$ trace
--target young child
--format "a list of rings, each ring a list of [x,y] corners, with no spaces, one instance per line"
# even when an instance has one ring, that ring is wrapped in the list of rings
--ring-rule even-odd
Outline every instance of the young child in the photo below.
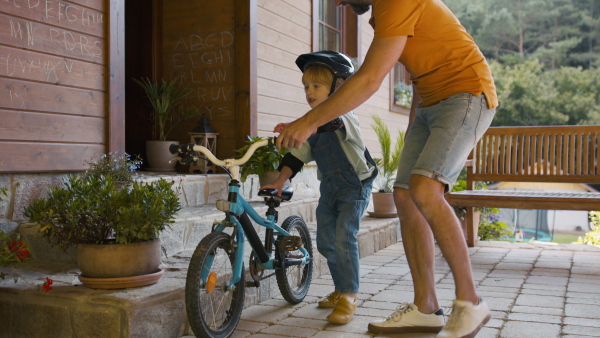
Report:
[[[306,162],[316,161],[321,194],[316,212],[317,222],[317,249],[326,258],[335,287],[333,292],[318,302],[320,307],[334,309],[326,319],[333,324],[346,324],[351,320],[355,311],[360,278],[357,234],[361,217],[369,203],[373,181],[377,175],[377,168],[362,140],[359,128],[359,122],[355,114],[351,111],[319,128],[299,149],[292,149],[283,159],[279,167],[280,174],[274,182],[261,188],[273,188],[281,190],[285,180],[293,178]],[[323,51],[300,55],[295,62],[303,73],[302,79],[308,104],[312,109],[328,98],[343,81],[353,74],[354,68],[349,58],[337,52],[329,51]],[[278,124],[273,132],[280,132],[285,124]]]

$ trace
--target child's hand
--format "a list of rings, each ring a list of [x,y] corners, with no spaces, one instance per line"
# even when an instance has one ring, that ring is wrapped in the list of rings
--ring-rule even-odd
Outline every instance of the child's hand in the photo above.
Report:
[[[280,124],[276,125],[273,131],[275,133],[281,133],[283,130],[289,123],[278,123]]]
[[[278,183],[277,180],[271,184],[268,184],[263,186],[259,188],[259,190],[268,189],[277,189],[278,191],[277,195],[280,196],[283,188],[283,183]]]

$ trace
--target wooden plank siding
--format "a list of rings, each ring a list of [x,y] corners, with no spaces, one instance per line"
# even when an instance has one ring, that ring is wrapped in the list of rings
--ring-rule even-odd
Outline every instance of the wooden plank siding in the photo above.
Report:
[[[312,52],[312,0],[295,1],[291,0],[275,1],[258,1],[258,46],[257,50],[258,66],[258,135],[271,137],[273,128],[278,123],[289,122],[305,114],[310,108],[306,102],[301,80],[302,74],[295,64],[295,60],[300,54]],[[380,116],[389,126],[394,136],[400,130],[405,130],[408,123],[408,115],[395,113],[389,110],[389,80],[387,77],[376,94],[355,110],[360,120],[362,136],[374,157],[380,154],[379,143],[371,127],[373,114]],[[368,22],[370,14],[366,13],[359,18],[359,54],[362,62],[373,38],[373,31]]]
[[[117,49],[120,43],[117,39],[109,39],[110,34],[116,37],[123,33],[122,10],[122,0],[74,0],[70,1],[36,2],[30,1],[4,1],[0,6],[0,118],[0,172],[45,172],[80,171],[86,168],[86,161],[109,150],[123,149],[124,134],[118,135],[123,129],[123,98],[122,77],[123,65],[118,63],[125,51]]]

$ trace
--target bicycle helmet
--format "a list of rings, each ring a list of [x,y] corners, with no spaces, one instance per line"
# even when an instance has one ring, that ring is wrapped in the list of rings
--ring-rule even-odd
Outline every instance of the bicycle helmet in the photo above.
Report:
[[[344,80],[350,77],[354,72],[354,67],[350,59],[345,55],[335,51],[325,50],[318,52],[303,54],[296,59],[296,63],[299,68],[303,72],[311,66],[314,65],[320,65],[330,70],[334,77],[342,77]]]

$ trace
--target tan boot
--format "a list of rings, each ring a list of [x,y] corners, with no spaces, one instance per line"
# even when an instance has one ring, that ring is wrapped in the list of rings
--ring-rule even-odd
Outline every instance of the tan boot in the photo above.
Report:
[[[357,307],[356,300],[352,303],[345,297],[340,297],[333,311],[327,318],[330,323],[339,325],[346,324],[351,320],[355,312]]]
[[[335,290],[335,291],[329,294],[329,295],[322,299],[318,301],[318,306],[322,308],[334,308],[336,305],[341,295],[340,291]]]

